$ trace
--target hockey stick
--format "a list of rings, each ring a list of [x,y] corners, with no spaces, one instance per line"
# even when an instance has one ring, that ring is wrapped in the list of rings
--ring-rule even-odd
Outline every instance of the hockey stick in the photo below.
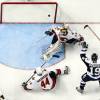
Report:
[[[27,84],[31,78],[36,74],[34,72],[33,74],[27,81],[22,83],[23,88],[25,85],[27,85]],[[42,68],[46,63],[46,62],[42,64],[41,67]]]
[[[35,42],[35,44],[33,42],[32,45],[25,51],[28,52],[33,47],[33,48],[37,46],[37,43],[39,43],[42,40],[45,39],[47,37],[47,35],[41,38]],[[33,46],[35,46],[33,47]]]
[[[39,42],[47,37],[47,35],[43,37],[36,41],[36,43]]]
[[[84,28],[84,29],[88,27],[89,29],[100,42],[100,39],[93,30],[89,25],[85,25]]]

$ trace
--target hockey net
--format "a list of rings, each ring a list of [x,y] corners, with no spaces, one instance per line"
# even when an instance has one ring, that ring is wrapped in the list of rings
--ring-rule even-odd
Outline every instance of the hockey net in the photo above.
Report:
[[[1,23],[56,23],[57,9],[58,4],[55,2],[3,2],[1,5]]]

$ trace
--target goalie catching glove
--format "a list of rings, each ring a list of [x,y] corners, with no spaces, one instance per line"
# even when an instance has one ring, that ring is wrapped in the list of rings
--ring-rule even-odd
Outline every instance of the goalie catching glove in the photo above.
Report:
[[[53,32],[49,31],[45,31],[45,34],[51,36],[53,35]]]

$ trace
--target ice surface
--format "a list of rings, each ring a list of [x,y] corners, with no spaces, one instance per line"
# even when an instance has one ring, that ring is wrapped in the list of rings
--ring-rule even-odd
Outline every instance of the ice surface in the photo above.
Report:
[[[29,24],[1,24],[0,27],[0,63],[2,63],[6,65],[10,66],[14,68],[25,69],[32,69],[43,64],[45,61],[42,59],[41,59],[43,52],[47,50],[47,49],[50,45],[53,37],[51,35],[51,37],[46,35],[45,32],[46,31],[54,26],[60,26],[61,24]],[[61,56],[58,58],[54,57],[47,62],[46,66],[49,66],[58,62],[64,59],[64,47],[63,45],[59,51],[58,51],[57,55]]]
[[[78,86],[79,86],[81,75],[86,72],[86,68],[84,64],[81,60],[79,55],[80,51],[80,46],[77,45],[73,46],[66,45],[66,57],[63,61],[59,63],[54,66],[53,66],[48,69],[63,67],[61,66],[67,65],[70,67],[71,71],[69,75],[65,75],[58,78],[57,84],[55,88],[53,90],[49,91],[34,91],[30,92],[24,91],[22,87],[21,88],[21,83],[31,76],[32,72],[33,71],[21,70],[15,69],[7,67],[3,65],[0,65],[0,87],[3,92],[8,100],[45,100],[100,100],[100,87],[98,86],[98,82],[88,82],[85,90],[85,94],[82,95],[75,90],[75,87]],[[72,27],[72,29],[76,30],[76,31],[84,36],[86,41],[87,41],[89,45],[88,55],[89,57],[92,52],[97,52],[99,55],[100,58],[100,41],[97,40],[94,36],[88,29],[83,29],[84,25],[71,25]],[[90,25],[99,36],[100,32],[100,25]]]

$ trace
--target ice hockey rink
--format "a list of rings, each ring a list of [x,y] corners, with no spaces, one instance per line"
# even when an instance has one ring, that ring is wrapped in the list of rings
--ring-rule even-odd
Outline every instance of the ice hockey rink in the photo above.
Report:
[[[45,51],[46,53],[47,47],[48,49],[50,45],[53,37],[47,36],[45,33],[45,31],[51,28],[51,26],[54,27],[60,26],[63,24],[54,24],[56,25],[50,24],[0,24],[0,41],[1,39],[0,46],[1,50],[0,51],[1,55],[0,56],[0,63],[2,63],[9,66],[14,68],[31,70],[36,67],[39,66],[40,66],[45,62],[42,57],[42,55]],[[65,55],[64,45],[62,45],[58,52],[54,55],[57,57],[54,57],[48,61],[49,62],[44,65],[46,66],[50,66],[59,62],[64,59]]]
[[[21,87],[21,83],[24,81],[25,81],[31,76],[33,71],[31,70],[23,70],[11,68],[10,66],[6,66],[5,64],[0,64],[0,89],[8,100],[53,100],[100,100],[100,88],[98,82],[88,82],[86,87],[85,89],[85,93],[83,94],[78,93],[75,88],[80,85],[79,84],[81,79],[81,75],[85,73],[86,71],[86,67],[80,58],[80,52],[81,48],[80,45],[76,44],[77,45],[66,45],[65,59],[55,65],[48,67],[49,70],[56,68],[60,68],[66,65],[69,66],[71,71],[69,75],[65,75],[58,78],[56,87],[53,90],[49,91],[37,90],[39,91],[29,91],[31,92],[26,91]],[[64,22],[68,23],[72,30],[75,31],[83,36],[89,45],[89,48],[87,53],[89,57],[94,52],[98,53],[100,59],[100,42],[88,28],[84,29],[84,25],[88,24],[95,32],[98,37],[100,37],[100,15],[99,11],[100,7],[99,8],[100,1],[98,0],[97,1],[93,0],[83,0],[85,1],[78,0],[72,1],[74,0],[54,0],[58,3],[60,11],[58,12],[58,16],[56,20],[60,23]],[[4,2],[6,0],[0,0]],[[10,0],[10,1],[14,2],[14,0]],[[17,0],[23,2],[24,0],[23,1],[19,0]],[[44,0],[45,2],[47,1],[45,0]],[[38,0],[33,0],[36,1]]]

